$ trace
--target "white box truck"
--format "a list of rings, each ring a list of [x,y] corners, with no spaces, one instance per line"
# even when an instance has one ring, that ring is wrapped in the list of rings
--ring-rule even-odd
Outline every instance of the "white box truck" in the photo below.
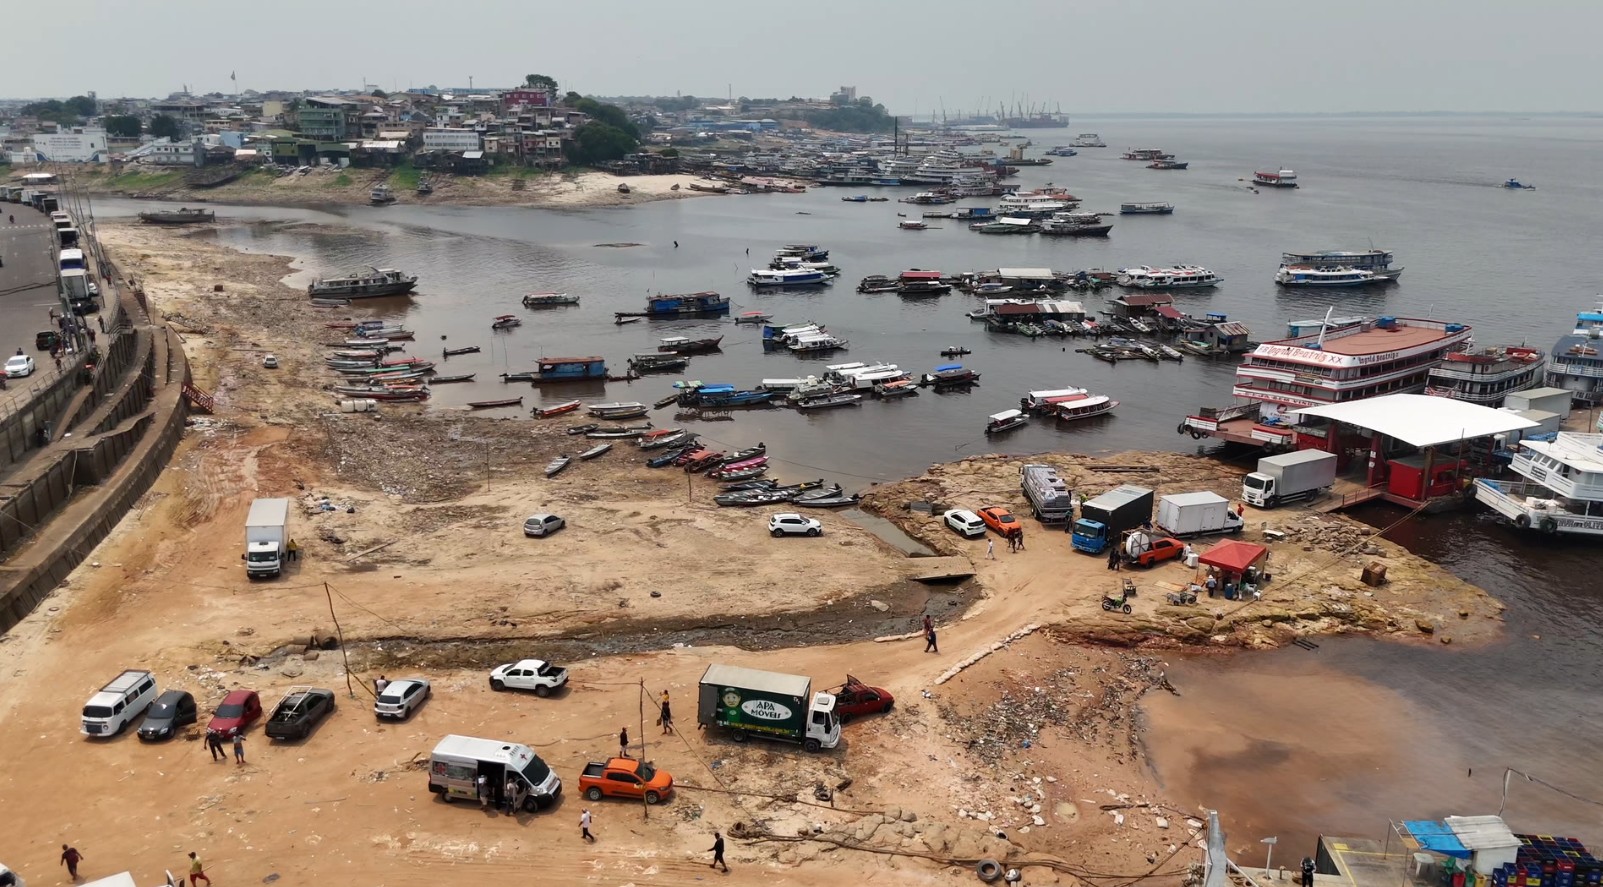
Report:
[[[1231,508],[1229,500],[1212,492],[1168,494],[1158,498],[1156,527],[1176,538],[1185,538],[1209,534],[1238,533],[1244,528],[1244,520]]]
[[[1027,464],[1021,467],[1021,488],[1032,507],[1034,517],[1043,524],[1065,523],[1073,517],[1073,500],[1070,490],[1055,468],[1041,464]]]
[[[479,778],[483,776],[491,806],[505,806],[508,777],[513,777],[517,790],[516,800],[522,809],[533,812],[554,802],[561,793],[561,780],[543,760],[524,744],[447,734],[434,748],[429,764],[429,791],[439,795],[447,802],[460,799],[479,802]]]
[[[281,573],[288,540],[287,531],[289,500],[284,498],[269,498],[253,500],[246,521],[246,551],[244,555],[248,577],[252,579],[263,577],[276,577]]]
[[[1261,458],[1256,471],[1247,475],[1243,482],[1243,499],[1252,505],[1263,508],[1273,508],[1288,502],[1310,499],[1332,486],[1335,478],[1337,458],[1335,454],[1316,450],[1303,451]]]

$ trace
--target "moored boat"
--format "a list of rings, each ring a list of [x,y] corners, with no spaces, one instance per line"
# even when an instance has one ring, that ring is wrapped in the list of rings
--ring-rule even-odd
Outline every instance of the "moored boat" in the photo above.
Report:
[[[728,313],[730,300],[716,292],[705,291],[696,293],[673,295],[660,295],[649,298],[643,312],[615,312],[618,318],[638,317],[680,317]]]
[[[477,373],[466,373],[468,374],[444,375],[430,376],[428,379],[429,384],[441,384],[471,382],[475,377]]]
[[[1105,395],[1080,394],[1071,398],[1054,400],[1049,406],[1049,413],[1061,421],[1075,421],[1109,413],[1120,404]]]
[[[394,269],[381,269],[370,266],[367,270],[352,272],[341,276],[316,279],[308,288],[308,295],[315,298],[340,297],[349,299],[368,298],[408,294],[416,287],[417,277]]]
[[[672,372],[681,370],[688,366],[689,358],[678,354],[666,353],[636,354],[629,359],[628,363],[633,372],[642,373]]]
[[[816,286],[828,284],[829,279],[826,273],[820,270],[804,268],[786,268],[784,269],[752,269],[747,279],[747,284],[755,288],[768,288],[798,286]]]
[[[1189,163],[1172,159],[1157,159],[1148,164],[1146,168],[1161,170],[1187,170]]]
[[[647,409],[644,404],[636,402],[613,402],[609,403],[593,404],[587,409],[589,415],[598,418],[616,419],[631,418],[645,414]]]
[[[1389,282],[1399,278],[1404,269],[1400,267],[1391,267],[1395,257],[1391,252],[1381,249],[1361,250],[1327,250],[1307,252],[1286,252],[1281,255],[1281,266],[1341,267],[1366,271],[1373,274],[1376,282]]]
[[[448,358],[454,356],[477,353],[481,350],[479,346],[465,346],[457,348],[447,348],[443,349],[443,357]]]
[[[522,297],[522,303],[525,307],[534,308],[552,307],[578,304],[580,300],[579,295],[575,294],[545,292],[527,294]]]
[[[597,430],[600,426],[595,423],[587,423],[575,426],[571,426],[565,430],[565,433],[571,436],[575,436],[585,434]]]
[[[176,210],[168,210],[137,213],[140,221],[149,224],[168,225],[202,224],[215,222],[215,214],[213,210],[182,208]]]
[[[953,357],[971,355],[971,350],[965,347],[949,346],[940,350],[940,355],[944,357]]]
[[[837,393],[807,399],[797,402],[796,407],[803,410],[815,410],[856,405],[862,399],[861,395],[854,393]]]
[[[638,440],[638,446],[642,449],[654,449],[672,446],[682,443],[686,440],[686,432],[680,428],[669,428],[649,431]]]
[[[1289,287],[1352,287],[1369,285],[1377,281],[1376,275],[1371,271],[1347,267],[1296,265],[1283,265],[1275,272],[1274,279],[1276,284]]]
[[[1121,269],[1118,278],[1119,286],[1147,290],[1159,290],[1213,287],[1222,282],[1222,278],[1202,266],[1182,264],[1166,268],[1158,268],[1142,265]]]
[[[761,311],[742,312],[733,319],[736,324],[760,324],[765,323],[772,319],[772,315]]]
[[[565,455],[560,455],[548,463],[544,469],[544,473],[547,478],[553,477],[566,468],[572,462],[571,458]]]
[[[520,406],[523,400],[522,395],[514,398],[509,398],[487,401],[480,401],[470,402],[466,405],[472,410],[500,408],[514,406]]]
[[[691,339],[679,336],[661,338],[658,351],[684,355],[689,354],[711,353],[719,350],[722,336],[702,339]]]
[[[925,374],[920,381],[921,385],[938,387],[947,386],[970,385],[979,381],[980,374],[964,367],[960,364],[945,364],[935,367],[933,372]]]
[[[985,434],[994,434],[1009,431],[1028,424],[1028,417],[1023,411],[1016,409],[1010,409],[989,416],[985,429]]]
[[[898,222],[898,227],[903,230],[911,230],[920,231],[928,229],[928,224],[919,219],[903,219]]]
[[[917,387],[911,380],[904,379],[874,384],[873,390],[876,395],[883,399],[895,399],[910,396],[916,396],[918,392]]]
[[[522,325],[522,320],[514,315],[502,315],[493,319],[491,326],[492,330],[502,330],[517,327]]]
[[[1121,204],[1120,214],[1172,214],[1174,210],[1174,204],[1165,202],[1132,202]]]
[[[1263,171],[1254,172],[1252,181],[1256,185],[1279,188],[1295,188],[1299,187],[1296,173],[1292,170],[1282,168],[1275,172]]]
[[[604,454],[612,449],[613,443],[601,443],[579,454],[578,458],[582,461],[588,461],[596,458]]]
[[[583,403],[576,399],[546,407],[535,407],[532,414],[539,418],[548,418],[572,412],[578,409]]]

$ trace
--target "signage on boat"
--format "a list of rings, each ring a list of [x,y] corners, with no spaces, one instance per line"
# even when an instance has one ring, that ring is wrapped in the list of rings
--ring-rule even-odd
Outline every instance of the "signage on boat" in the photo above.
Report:
[[[1396,360],[1404,356],[1403,351],[1391,351],[1378,354],[1359,356],[1332,353],[1325,351],[1295,346],[1265,344],[1259,346],[1253,355],[1262,358],[1274,358],[1333,367],[1350,367],[1374,365]],[[1431,343],[1434,347],[1440,343]]]

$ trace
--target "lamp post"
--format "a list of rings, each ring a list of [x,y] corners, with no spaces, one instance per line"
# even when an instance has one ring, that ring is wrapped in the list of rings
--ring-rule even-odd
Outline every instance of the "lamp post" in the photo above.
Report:
[[[1274,847],[1278,841],[1278,836],[1272,836],[1261,839],[1261,843],[1266,844],[1266,860],[1264,874],[1265,879],[1270,878],[1272,852]]]

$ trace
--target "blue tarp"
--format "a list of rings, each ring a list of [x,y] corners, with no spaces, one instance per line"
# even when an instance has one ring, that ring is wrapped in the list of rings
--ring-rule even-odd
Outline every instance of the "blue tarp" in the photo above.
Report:
[[[934,371],[938,373],[946,371],[962,369],[962,364],[943,364],[935,367]]]
[[[1470,859],[1472,855],[1446,823],[1442,821],[1415,820],[1402,823],[1412,837],[1419,842],[1422,848],[1429,851],[1461,859]]]

